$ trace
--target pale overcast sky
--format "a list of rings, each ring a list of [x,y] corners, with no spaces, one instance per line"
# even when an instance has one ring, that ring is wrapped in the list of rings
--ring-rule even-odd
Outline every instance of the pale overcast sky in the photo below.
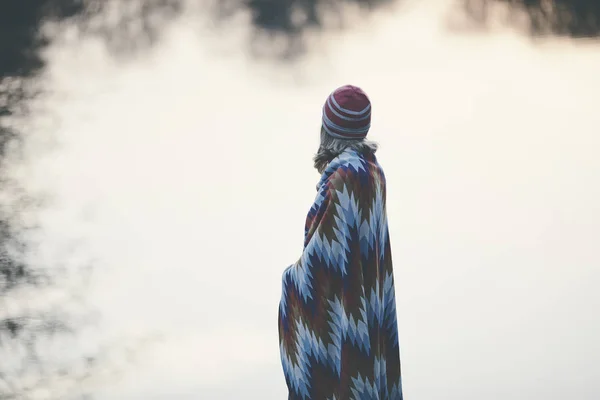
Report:
[[[600,169],[600,45],[555,40],[535,45],[517,33],[499,30],[462,34],[448,32],[447,12],[431,0],[418,6],[381,11],[349,32],[325,32],[298,63],[285,66],[265,60],[258,62],[243,53],[246,28],[216,33],[200,29],[192,16],[175,21],[154,50],[125,63],[112,59],[96,41],[68,39],[56,43],[48,52],[47,97],[30,136],[24,181],[31,190],[42,190],[54,196],[41,217],[43,244],[39,256],[46,262],[57,261],[77,242],[79,259],[94,260],[95,272],[87,295],[102,315],[100,338],[163,336],[147,346],[117,382],[99,384],[98,400],[285,399],[286,392],[278,354],[277,315],[282,270],[300,256],[305,215],[315,196],[316,173],[310,160],[318,144],[321,105],[331,90],[347,82],[363,87],[374,104],[371,138],[381,143],[379,158],[388,176],[388,203],[397,292],[405,398],[409,400],[597,400],[600,396]],[[55,140],[53,151],[45,150],[49,136]]]

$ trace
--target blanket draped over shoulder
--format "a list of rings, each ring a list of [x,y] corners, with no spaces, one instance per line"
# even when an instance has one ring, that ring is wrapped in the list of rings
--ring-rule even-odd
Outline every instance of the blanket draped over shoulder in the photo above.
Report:
[[[393,272],[386,211],[386,196],[385,175],[373,154],[363,155],[349,149],[331,162],[323,174],[317,188],[319,193],[306,218],[304,250],[299,260],[284,271],[279,311],[279,331],[281,360],[291,400],[403,400]]]

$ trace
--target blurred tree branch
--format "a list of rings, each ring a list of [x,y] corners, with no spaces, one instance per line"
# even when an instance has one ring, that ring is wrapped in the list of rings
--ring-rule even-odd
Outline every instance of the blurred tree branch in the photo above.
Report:
[[[527,16],[530,23],[530,32],[533,36],[552,35],[566,36],[574,38],[590,38],[600,36],[600,1],[596,0],[464,0],[465,8],[471,17],[483,23],[487,22],[489,15],[487,10],[497,4],[506,5],[515,13],[524,12]]]

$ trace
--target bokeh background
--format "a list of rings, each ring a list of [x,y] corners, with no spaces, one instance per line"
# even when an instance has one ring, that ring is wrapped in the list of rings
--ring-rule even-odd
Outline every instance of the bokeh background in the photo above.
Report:
[[[310,159],[318,147],[321,105],[335,87],[348,83],[362,86],[371,97],[374,110],[371,138],[380,143],[379,157],[388,177],[388,209],[394,258],[405,398],[423,400],[600,399],[600,116],[599,108],[600,72],[600,3],[595,1],[413,0],[205,0],[2,0],[0,14],[0,399],[178,399],[284,399],[287,395],[279,360],[276,320],[282,270],[301,255],[304,218],[314,198],[317,176]]]

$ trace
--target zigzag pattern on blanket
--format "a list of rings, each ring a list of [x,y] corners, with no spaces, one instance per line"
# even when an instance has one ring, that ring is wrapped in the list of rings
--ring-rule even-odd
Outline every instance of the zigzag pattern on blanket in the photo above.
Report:
[[[331,400],[402,400],[402,388],[392,260],[386,213],[386,197],[385,176],[374,155],[364,155],[351,151],[346,151],[330,163],[319,183],[318,193],[306,219],[304,251],[299,260],[284,271],[279,314],[279,331],[281,360],[289,392],[289,399]]]

